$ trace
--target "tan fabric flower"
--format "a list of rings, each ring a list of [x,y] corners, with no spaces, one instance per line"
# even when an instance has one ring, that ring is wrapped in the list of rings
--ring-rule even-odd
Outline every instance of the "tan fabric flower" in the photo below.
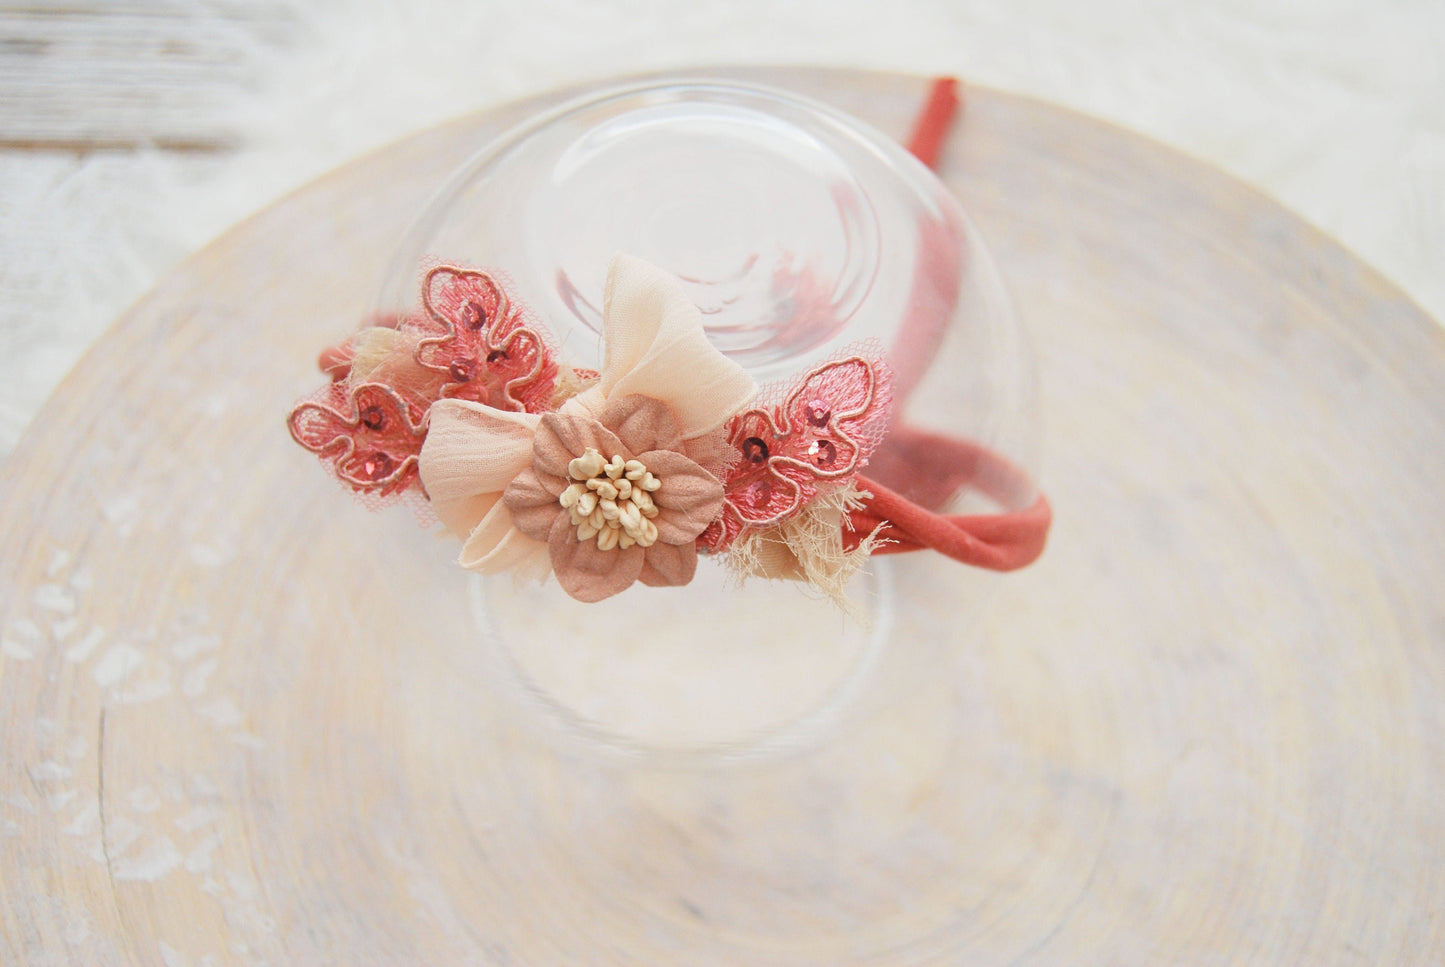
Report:
[[[604,301],[604,355],[599,382],[545,416],[502,411],[464,400],[441,399],[430,409],[428,434],[419,461],[421,477],[439,519],[464,541],[460,564],[484,574],[511,572],[539,577],[555,569],[566,591],[585,600],[599,600],[639,580],[652,585],[687,583],[696,568],[693,540],[719,511],[722,485],[703,469],[720,428],[755,397],[756,386],[746,372],[707,343],[700,314],[676,278],[639,259],[619,255],[611,266]],[[561,504],[561,493],[576,482],[567,466],[590,446],[607,462],[614,456],[640,461],[661,485],[655,493],[656,515],[648,518],[658,535],[647,547],[636,542],[601,549],[594,540],[578,540],[570,509]],[[566,528],[572,543],[552,535]],[[517,495],[502,498],[515,480]]]
[[[551,567],[567,594],[586,602],[600,601],[639,581],[656,587],[688,584],[696,569],[695,539],[720,512],[723,493],[721,481],[688,456],[673,411],[662,402],[635,394],[609,403],[599,419],[558,413],[544,415],[533,439],[532,466],[509,484],[503,498],[517,528],[528,537],[548,544]]]

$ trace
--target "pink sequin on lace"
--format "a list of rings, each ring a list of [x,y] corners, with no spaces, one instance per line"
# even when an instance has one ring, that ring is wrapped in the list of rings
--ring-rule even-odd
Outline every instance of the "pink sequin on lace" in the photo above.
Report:
[[[891,373],[883,359],[854,355],[819,365],[793,384],[780,403],[760,405],[737,414],[728,427],[729,438],[739,457],[726,473],[722,516],[702,535],[701,543],[715,551],[725,550],[744,529],[775,526],[798,514],[823,484],[842,484],[860,472],[886,433],[891,403]],[[761,394],[763,400],[783,394],[775,390]]]
[[[425,434],[418,415],[402,396],[384,384],[362,383],[349,388],[343,383],[332,383],[293,408],[288,423],[292,436],[300,445],[331,463],[336,476],[359,492],[387,497],[420,485],[417,463]]]
[[[499,283],[488,273],[439,265],[428,272],[422,284],[423,316],[406,324],[432,333],[419,341],[414,355],[418,365],[445,377],[439,396],[470,400],[504,410],[540,412],[547,411],[558,373],[554,356],[537,329],[526,325],[520,308],[514,307]]]

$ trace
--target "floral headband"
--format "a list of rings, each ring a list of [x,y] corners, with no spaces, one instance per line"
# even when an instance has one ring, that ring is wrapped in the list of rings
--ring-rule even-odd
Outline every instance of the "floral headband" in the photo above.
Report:
[[[693,579],[699,552],[722,555],[738,575],[801,578],[836,596],[868,555],[930,548],[969,564],[1005,571],[1030,563],[1042,550],[1050,514],[1042,496],[1027,511],[975,516],[940,516],[861,472],[876,459],[886,478],[922,481],[944,495],[972,476],[1016,472],[1000,457],[974,444],[902,426],[889,431],[892,374],[881,354],[861,350],[826,361],[784,386],[761,393],[745,370],[711,346],[679,280],[642,260],[623,255],[612,261],[604,302],[601,370],[562,366],[545,331],[490,273],[437,265],[424,276],[421,312],[362,331],[320,357],[334,382],[296,405],[288,420],[294,440],[323,459],[342,482],[361,494],[387,498],[411,493],[425,497],[441,522],[463,541],[459,564],[484,574],[555,575],[565,592],[581,601],[600,601],[635,583],[675,587]]]
[[[943,515],[932,511],[967,482],[1020,482],[1023,475],[1002,457],[974,443],[891,423],[894,375],[877,347],[866,346],[820,363],[786,385],[763,388],[706,340],[701,315],[676,277],[637,258],[620,254],[610,266],[603,305],[603,356],[599,370],[562,364],[549,334],[494,273],[445,265],[432,266],[423,278],[419,311],[362,330],[319,358],[333,382],[295,405],[288,420],[293,439],[322,459],[345,485],[374,501],[420,496],[463,545],[458,563],[472,571],[556,579],[569,596],[597,602],[633,585],[678,586],[693,580],[699,552],[720,557],[737,575],[803,579],[843,602],[843,586],[871,554],[933,549],[964,563],[997,570],[1021,568],[1041,554],[1052,514],[1042,495],[1028,510],[984,515]]]

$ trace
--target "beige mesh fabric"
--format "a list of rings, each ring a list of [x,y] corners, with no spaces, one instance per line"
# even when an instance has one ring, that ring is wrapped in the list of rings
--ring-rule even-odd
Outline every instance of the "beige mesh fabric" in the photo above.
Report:
[[[438,516],[451,531],[468,539],[480,519],[479,512],[490,510],[490,505],[480,505],[477,498],[490,494],[498,497],[508,484],[531,463],[533,435],[540,416],[499,410],[468,401],[440,400],[431,407],[428,433],[419,461],[421,478]]]
[[[598,383],[598,376],[590,370],[579,370],[570,366],[561,366],[551,399],[551,409],[557,409],[564,403]]]
[[[637,394],[666,401],[676,413],[685,440],[721,427],[756,395],[755,383],[742,368],[708,344],[698,308],[690,302],[678,279],[663,270],[630,255],[617,255],[611,265],[604,300],[604,355],[601,380],[594,392],[611,399]]]
[[[492,504],[463,545],[458,561],[463,568],[487,575],[512,572],[519,578],[530,577],[543,580],[551,571],[547,544],[528,537],[515,528],[511,513],[501,499],[501,494],[488,494]]]

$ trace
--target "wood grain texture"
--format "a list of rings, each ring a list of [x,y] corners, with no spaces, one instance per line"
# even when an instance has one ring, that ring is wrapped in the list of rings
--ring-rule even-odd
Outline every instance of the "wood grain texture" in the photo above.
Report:
[[[1445,516],[1445,341],[1436,325],[1351,255],[1256,193],[1176,153],[1088,119],[1027,100],[975,89],[942,168],[990,243],[1038,348],[1055,536],[1041,564],[1004,580],[981,627],[949,628],[950,596],[971,591],[958,569],[914,556],[895,572],[918,605],[899,614],[895,634],[929,660],[851,729],[805,755],[733,768],[656,769],[540,742],[517,708],[493,697],[460,572],[411,520],[350,507],[283,435],[279,414],[311,385],[314,349],[361,316],[401,226],[454,164],[552,96],[469,118],[370,155],[282,201],[188,261],[122,318],[76,369],[0,473],[0,868],[0,964],[270,964],[1439,963],[1445,954],[1445,630]],[[901,138],[926,86],[920,78],[782,68],[738,73],[818,96]]]
[[[237,137],[221,111],[258,80],[262,56],[282,48],[296,21],[295,12],[274,2],[193,4],[178,0],[82,0],[70,3],[28,3],[0,0],[0,150],[89,150],[150,147],[175,150],[215,150],[233,145]]]

